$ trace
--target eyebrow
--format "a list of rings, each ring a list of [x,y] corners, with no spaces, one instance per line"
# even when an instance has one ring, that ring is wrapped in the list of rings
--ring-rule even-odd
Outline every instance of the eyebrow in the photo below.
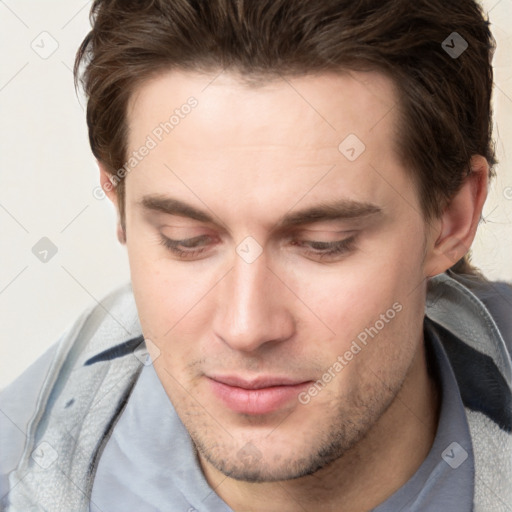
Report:
[[[370,203],[345,199],[341,199],[330,202],[324,201],[311,207],[287,213],[278,221],[274,229],[281,230],[291,227],[326,221],[357,219],[382,214],[382,208]],[[214,216],[185,202],[168,196],[156,195],[146,195],[138,202],[144,209],[159,212],[166,214],[185,217],[202,222],[215,224]]]

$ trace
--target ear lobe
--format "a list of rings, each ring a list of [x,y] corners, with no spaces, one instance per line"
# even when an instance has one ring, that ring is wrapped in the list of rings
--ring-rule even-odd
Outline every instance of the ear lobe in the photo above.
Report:
[[[121,223],[118,219],[117,226],[117,237],[119,241],[122,245],[126,244],[126,237],[125,232],[121,225]]]
[[[431,277],[447,270],[463,257],[469,250],[473,242],[487,194],[489,167],[487,160],[482,156],[478,155],[471,157],[470,166],[470,172],[462,186],[446,207],[438,221],[440,227],[435,230],[428,244],[425,262],[425,276]]]
[[[101,161],[97,160],[98,165],[100,173],[100,184],[102,189],[106,195],[113,203],[117,208],[117,193],[114,185],[110,179],[111,174],[108,172],[106,167]]]
[[[102,189],[105,193],[107,197],[111,200],[114,205],[116,209],[118,218],[117,225],[117,237],[120,243],[124,245],[126,242],[126,235],[124,230],[121,224],[119,210],[118,205],[118,201],[117,192],[113,184],[110,179],[111,174],[106,170],[106,166],[101,162],[97,160],[100,172],[100,184]]]

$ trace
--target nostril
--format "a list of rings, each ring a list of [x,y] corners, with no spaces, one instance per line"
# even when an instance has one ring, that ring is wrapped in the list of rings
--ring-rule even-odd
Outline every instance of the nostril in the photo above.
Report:
[[[64,408],[67,408],[74,404],[75,399],[73,398],[71,399],[66,403]]]

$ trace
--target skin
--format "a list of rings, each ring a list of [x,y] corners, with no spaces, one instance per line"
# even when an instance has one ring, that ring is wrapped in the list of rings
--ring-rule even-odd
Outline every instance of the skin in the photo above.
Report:
[[[234,511],[271,510],[359,511],[375,508],[413,476],[431,448],[438,421],[439,391],[427,372],[422,328],[427,278],[448,269],[471,245],[486,194],[488,168],[484,157],[473,156],[470,177],[439,219],[426,223],[411,176],[393,149],[397,134],[397,100],[391,80],[376,72],[313,75],[269,81],[254,88],[244,84],[234,72],[205,74],[171,71],[144,83],[132,97],[128,109],[129,151],[138,149],[155,128],[192,95],[199,103],[126,177],[126,241],[134,293],[142,327],[159,379],[197,447],[201,467],[209,483]],[[248,415],[231,410],[213,394],[209,376],[222,374],[245,376],[276,375],[315,382],[349,349],[352,341],[397,302],[402,308],[307,405],[295,399],[272,413]],[[278,222],[285,214],[340,199],[377,206],[381,213],[350,219],[327,220],[278,229]],[[143,198],[156,195],[173,197],[211,215],[213,223],[144,208]],[[182,257],[160,243],[162,236],[181,240],[206,235],[199,254]],[[323,258],[307,243],[344,240],[356,236],[343,254]],[[337,148],[348,134],[356,134],[367,148],[354,162],[349,161]],[[248,235],[256,240],[263,252],[249,264],[235,250]],[[100,162],[102,184],[106,186],[108,175]],[[115,190],[108,195],[117,204]]]

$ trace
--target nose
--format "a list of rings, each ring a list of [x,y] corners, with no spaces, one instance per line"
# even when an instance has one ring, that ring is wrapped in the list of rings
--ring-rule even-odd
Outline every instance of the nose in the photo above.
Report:
[[[274,272],[267,267],[266,255],[264,251],[255,261],[248,263],[236,254],[233,268],[219,284],[219,304],[213,326],[215,333],[220,339],[234,350],[246,352],[253,352],[270,343],[277,343],[288,339],[294,335],[295,323],[290,307],[292,302],[292,294]]]

